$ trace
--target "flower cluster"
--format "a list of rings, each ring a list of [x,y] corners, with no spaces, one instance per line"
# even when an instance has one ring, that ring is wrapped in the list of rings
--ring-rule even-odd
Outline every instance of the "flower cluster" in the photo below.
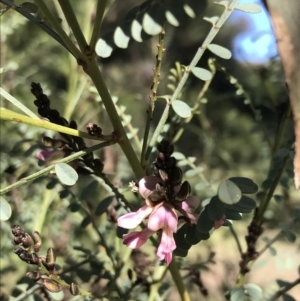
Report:
[[[177,232],[179,219],[191,224],[196,222],[197,217],[193,212],[199,206],[200,200],[196,197],[190,195],[190,184],[186,181],[182,183],[182,170],[176,166],[176,159],[171,156],[174,147],[164,140],[158,146],[159,154],[153,166],[154,176],[146,176],[139,181],[137,190],[144,199],[145,203],[138,211],[126,214],[118,218],[118,226],[127,229],[135,229],[144,219],[148,218],[147,227],[141,231],[137,231],[123,235],[124,244],[132,248],[138,248],[144,244],[153,233],[158,233],[160,238],[160,243],[157,251],[157,255],[161,260],[165,260],[169,264],[172,260],[172,252],[177,248],[172,234]]]

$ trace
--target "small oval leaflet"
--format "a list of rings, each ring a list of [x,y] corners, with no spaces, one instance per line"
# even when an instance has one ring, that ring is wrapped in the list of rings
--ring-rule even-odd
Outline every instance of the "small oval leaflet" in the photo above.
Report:
[[[253,3],[242,3],[244,4],[239,4],[234,8],[237,10],[238,10],[249,13],[260,13],[262,10],[260,6],[260,5]]]
[[[189,117],[191,114],[191,110],[189,106],[184,102],[180,100],[174,100],[171,105],[173,109],[180,117],[185,118]]]
[[[114,41],[117,47],[125,49],[128,47],[128,42],[129,44],[130,37],[125,34],[123,30],[120,26],[118,26],[114,33]]]
[[[12,212],[10,204],[2,197],[0,197],[0,221],[4,221],[8,220],[11,216]]]
[[[242,195],[240,188],[233,182],[229,180],[225,180],[219,185],[218,192],[218,196],[221,201],[227,204],[233,204],[237,203],[241,199]]]
[[[58,178],[63,184],[70,186],[74,185],[77,181],[78,179],[78,175],[76,171],[69,165],[65,163],[57,163],[55,166],[55,171]]]
[[[147,12],[144,16],[142,23],[143,28],[146,33],[150,35],[154,35],[159,34],[162,30],[162,25],[157,23]]]
[[[239,301],[244,300],[245,293],[244,292],[243,288],[241,287],[237,287],[233,289],[232,290],[230,296],[230,301]]]
[[[38,12],[39,8],[37,5],[31,2],[25,2],[20,5],[24,8],[29,12],[32,13],[34,13],[34,14]]]
[[[97,55],[101,57],[106,58],[110,56],[113,50],[113,49],[107,42],[100,38],[97,42],[95,47],[95,51]]]
[[[226,48],[216,44],[211,44],[207,46],[207,47],[211,52],[220,57],[224,59],[230,59],[232,55],[230,51]]]
[[[191,71],[193,74],[195,76],[200,79],[204,81],[207,81],[211,79],[212,77],[212,73],[210,71],[203,68],[198,67],[194,67]]]
[[[262,290],[258,285],[251,283],[249,283],[244,285],[245,291],[245,293],[249,296],[251,301],[258,301],[262,300],[263,295],[262,294]]]
[[[103,214],[105,212],[112,202],[115,196],[108,196],[108,197],[99,202],[99,203],[95,211],[95,215],[99,216]]]
[[[205,17],[202,19],[212,24],[213,25],[214,25],[218,22],[219,18],[218,16],[215,16],[211,17]]]

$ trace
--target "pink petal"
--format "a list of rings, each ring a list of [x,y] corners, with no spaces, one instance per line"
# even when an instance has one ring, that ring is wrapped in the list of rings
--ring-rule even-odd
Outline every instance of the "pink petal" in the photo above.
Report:
[[[176,248],[176,246],[173,235],[173,231],[171,229],[167,228],[165,228],[162,233],[161,241],[157,251],[157,255],[160,259],[161,260],[165,260],[167,264],[170,264],[172,260],[172,253]]]
[[[154,176],[146,176],[139,181],[139,192],[144,199],[148,198],[149,195],[154,191],[157,183],[161,182],[161,181],[158,177]]]
[[[65,152],[60,150],[55,150],[57,151],[41,151],[37,153],[37,156],[40,160],[45,161],[53,161],[58,160],[65,157]]]
[[[128,234],[123,235],[123,243],[129,247],[135,249],[141,247],[148,239],[153,233],[152,231],[151,231],[147,228],[146,228],[139,232],[132,232]]]
[[[163,204],[153,211],[151,215],[149,216],[148,225],[147,225],[150,230],[154,231],[158,231],[159,229],[163,229],[166,227],[170,228],[174,233],[177,231],[178,222],[178,218],[177,215],[172,208],[168,205],[164,203]]]
[[[139,211],[129,213],[122,216],[118,218],[117,223],[118,221],[118,226],[119,226],[126,229],[133,229],[139,225],[148,215],[152,212],[153,208],[146,205],[145,205],[138,210]]]
[[[181,208],[187,212],[193,212],[200,204],[200,200],[195,196],[190,196],[185,200],[187,201],[181,202]]]

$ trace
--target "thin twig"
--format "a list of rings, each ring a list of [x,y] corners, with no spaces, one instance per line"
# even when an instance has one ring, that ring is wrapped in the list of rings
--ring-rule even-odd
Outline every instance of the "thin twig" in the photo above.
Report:
[[[42,175],[46,174],[52,170],[54,169],[56,164],[53,164],[39,171],[16,182],[0,190],[0,195],[2,195],[10,191],[15,188],[20,187],[20,186],[28,183],[41,176]],[[81,151],[75,153],[69,156],[57,161],[56,163],[68,163],[87,154],[92,152],[110,145],[115,144],[116,143],[112,141],[108,141],[96,145]]]
[[[289,283],[289,284],[285,286],[280,288],[274,295],[270,297],[267,301],[275,301],[288,291],[297,285],[300,284],[300,278],[299,278],[294,281],[295,282]]]
[[[233,236],[238,248],[240,255],[244,254],[243,253],[242,247],[239,240],[238,236],[235,231],[232,225],[230,225],[229,228]]]

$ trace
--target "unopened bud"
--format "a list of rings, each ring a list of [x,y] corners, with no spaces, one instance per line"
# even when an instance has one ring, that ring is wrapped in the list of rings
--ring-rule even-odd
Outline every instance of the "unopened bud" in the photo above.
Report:
[[[42,273],[40,272],[34,271],[30,271],[32,272],[28,272],[26,275],[26,276],[35,281],[39,281],[37,280],[41,279]]]
[[[43,284],[46,289],[51,292],[56,293],[61,291],[62,289],[61,285],[53,280],[51,279],[44,279]]]
[[[80,292],[78,287],[75,283],[71,283],[70,287],[70,291],[72,295],[77,296],[75,295],[80,295]]]
[[[38,231],[33,231],[32,233],[32,237],[34,244],[34,250],[35,252],[39,252],[40,249],[42,244],[42,240],[40,235]]]
[[[46,261],[45,261],[47,270],[53,270],[55,264],[56,258],[55,253],[53,248],[49,248],[47,252],[46,259]]]

